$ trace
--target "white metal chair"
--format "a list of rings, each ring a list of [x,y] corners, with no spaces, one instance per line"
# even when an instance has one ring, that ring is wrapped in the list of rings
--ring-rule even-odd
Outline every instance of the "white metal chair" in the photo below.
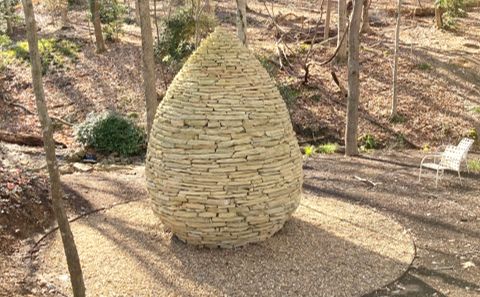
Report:
[[[468,153],[474,142],[474,139],[467,138],[463,138],[457,146],[457,148],[458,148],[464,151],[464,155],[462,157],[462,161],[464,161],[468,173],[469,171],[467,157]]]
[[[445,170],[450,170],[457,171],[461,183],[460,166],[464,160],[468,171],[467,156],[469,151],[474,141],[468,138],[464,138],[457,146],[447,146],[445,150],[442,154],[434,154],[425,156],[422,160],[420,165],[419,180],[421,182],[422,171],[423,167],[431,169],[436,170],[436,174],[435,185],[437,188],[439,176],[443,177]],[[430,158],[433,159],[433,163],[425,163],[425,159],[426,160]]]

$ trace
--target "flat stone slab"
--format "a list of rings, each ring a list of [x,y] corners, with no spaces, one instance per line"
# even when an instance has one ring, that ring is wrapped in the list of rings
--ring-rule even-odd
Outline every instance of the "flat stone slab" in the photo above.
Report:
[[[370,209],[328,198],[305,195],[297,211],[279,232],[267,241],[232,250],[199,248],[181,243],[167,230],[153,213],[149,201],[139,201],[116,206],[106,211],[72,222],[72,227],[83,267],[88,296],[330,296],[360,296],[395,280],[405,272],[413,259],[415,251],[412,239],[402,226],[393,220]],[[70,295],[70,284],[59,232],[39,253],[39,276],[65,294]]]

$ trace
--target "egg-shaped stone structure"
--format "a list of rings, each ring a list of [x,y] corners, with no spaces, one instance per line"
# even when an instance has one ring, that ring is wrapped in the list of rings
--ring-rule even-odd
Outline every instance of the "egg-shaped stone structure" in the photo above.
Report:
[[[188,243],[212,247],[235,247],[267,239],[280,229],[298,206],[301,198],[302,175],[302,158],[286,106],[272,79],[256,58],[238,39],[235,35],[224,28],[217,28],[190,57],[173,81],[157,110],[149,141],[146,164],[147,183],[154,210],[164,224],[180,239]]]

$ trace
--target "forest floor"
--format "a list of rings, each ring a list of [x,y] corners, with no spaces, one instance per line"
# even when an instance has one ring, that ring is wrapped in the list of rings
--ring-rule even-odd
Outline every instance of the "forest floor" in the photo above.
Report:
[[[304,193],[312,199],[328,199],[372,209],[401,223],[412,237],[416,247],[416,253],[413,263],[405,274],[389,285],[364,297],[393,296],[456,296],[461,297],[478,296],[480,289],[480,235],[478,231],[480,227],[480,186],[478,173],[464,173],[461,184],[455,174],[447,173],[436,189],[433,172],[429,172],[418,183],[418,164],[423,154],[416,150],[401,151],[375,151],[356,158],[346,158],[339,154],[329,155],[318,155],[305,161],[304,168]],[[147,197],[143,186],[143,165],[139,163],[118,169],[113,168],[114,172],[97,171],[62,175],[68,214],[71,219],[99,210],[103,213],[112,207]],[[46,260],[30,253],[41,234],[12,243],[9,252],[1,251],[0,281],[1,285],[0,296],[64,296],[59,293],[58,282],[44,277]],[[35,249],[48,250],[51,242],[55,237],[50,236],[43,239]],[[385,267],[372,264],[369,271],[380,273]],[[13,145],[8,148],[13,151],[18,146]],[[174,243],[182,251],[182,244]],[[474,154],[472,158],[480,157]],[[124,245],[118,242],[120,248]]]
[[[459,18],[454,31],[436,30],[433,26],[433,16],[415,17],[413,11],[416,1],[406,1],[406,8],[413,9],[403,15],[399,71],[399,121],[392,123],[389,118],[392,72],[395,2],[375,1],[371,10],[373,31],[361,37],[361,80],[360,135],[371,134],[384,149],[436,147],[457,142],[461,136],[472,135],[472,128],[480,129],[480,8],[470,8],[467,18]],[[407,274],[398,281],[368,296],[477,296],[479,291],[480,268],[480,215],[478,174],[467,174],[462,185],[450,174],[436,190],[431,179],[416,184],[416,169],[421,156],[420,150],[393,151],[388,150],[370,153],[358,158],[346,159],[338,155],[318,156],[307,161],[305,167],[305,190],[314,194],[374,208],[400,221],[413,235],[417,249],[417,256]],[[71,28],[61,30],[40,7],[37,11],[40,37],[67,39],[78,45],[79,49],[75,59],[65,61],[63,67],[54,67],[43,77],[50,114],[74,124],[80,123],[92,111],[114,110],[137,119],[141,125],[145,117],[141,73],[141,53],[140,30],[136,25],[126,25],[119,41],[107,44],[109,51],[102,55],[96,55],[84,7],[76,7],[70,14]],[[27,255],[36,233],[52,223],[52,214],[47,196],[44,156],[41,149],[6,145],[1,147],[1,209],[11,208],[15,222],[0,230],[0,296],[30,295],[35,296],[53,296],[49,287],[38,281],[32,268],[36,264]],[[330,76],[331,71],[336,72],[341,84],[346,87],[346,68],[340,65],[316,66],[333,54],[334,46],[315,46],[310,79],[306,84],[278,69],[270,18],[261,1],[249,1],[250,46],[286,93],[293,124],[302,144],[330,141],[342,143],[346,101]],[[30,71],[27,63],[16,61],[0,71],[0,130],[40,135],[40,127],[36,116],[24,110],[35,111]],[[275,1],[274,14],[295,14],[283,25],[292,28],[314,22],[318,17],[318,8],[310,1]],[[57,125],[55,138],[69,147],[56,152],[63,166],[69,149],[76,146],[71,125]],[[234,28],[234,1],[218,1],[215,12],[222,24]],[[70,217],[80,213],[87,207],[73,198],[68,200]],[[114,168],[123,172],[129,182],[139,181],[130,169]],[[20,27],[16,32],[14,41],[25,40],[25,31]],[[162,94],[167,86],[160,78],[157,82],[158,93]],[[29,216],[33,221],[17,228],[11,227]],[[376,185],[358,180],[354,175],[371,181]],[[94,174],[108,174],[94,170]],[[479,159],[478,153],[472,157]]]

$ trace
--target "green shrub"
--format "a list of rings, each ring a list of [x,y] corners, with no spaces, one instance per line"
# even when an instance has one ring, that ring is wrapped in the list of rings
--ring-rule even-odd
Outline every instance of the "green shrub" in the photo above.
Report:
[[[312,156],[316,153],[316,148],[314,146],[310,145],[305,147],[304,148],[304,154],[306,158],[308,158]]]
[[[159,41],[158,39],[155,48],[155,54],[157,61],[162,62],[168,65],[176,63],[182,63],[193,51],[195,47],[195,20],[194,9],[190,8],[180,9],[162,22],[163,32]],[[198,25],[200,35],[203,36],[212,31],[216,24],[216,22],[212,15],[205,14],[200,14]]]
[[[472,160],[468,160],[468,161],[467,165],[469,170],[475,172],[480,172],[480,159],[476,159]]]
[[[338,148],[338,145],[335,143],[326,143],[328,144],[323,144],[318,147],[317,151],[322,154],[332,154],[336,152]]]
[[[262,65],[267,71],[271,77],[275,77],[277,75],[279,67],[271,61],[268,57],[260,55],[257,55],[257,59],[259,60]]]
[[[417,68],[423,71],[430,71],[432,68],[431,64],[430,64],[426,62],[422,62],[422,63],[417,64]]]
[[[73,61],[76,60],[79,49],[79,46],[73,42],[68,40],[61,40],[53,38],[47,39],[40,39],[38,43],[43,75],[45,74],[52,65],[58,67],[63,67],[65,63],[65,57]],[[14,58],[24,62],[30,62],[29,50],[27,41],[20,41],[15,44],[10,44],[10,46],[6,46],[7,42],[6,39],[4,45],[1,46],[0,56],[4,61],[4,63],[10,63]]]
[[[285,84],[282,84],[277,86],[280,93],[283,99],[287,105],[287,107],[290,107],[294,105],[297,100],[297,99],[300,94],[300,92],[290,86]]]
[[[9,48],[12,44],[12,41],[9,36],[4,34],[0,34],[0,50],[5,50]]]
[[[120,32],[122,34],[122,29],[126,13],[127,13],[127,7],[116,0],[100,0],[100,8],[99,12],[100,16],[100,20],[103,25],[102,30],[105,36],[105,40],[112,41],[118,40]]]
[[[367,150],[375,149],[379,146],[378,145],[373,135],[366,133],[368,134],[365,134],[359,138],[360,149],[364,151]]]
[[[85,121],[75,128],[75,137],[77,141],[85,146],[93,148],[100,152],[109,153],[116,152],[124,156],[139,154],[144,149],[145,139],[145,134],[143,130],[135,125],[131,120],[113,112],[106,112],[101,114],[90,114]]]

